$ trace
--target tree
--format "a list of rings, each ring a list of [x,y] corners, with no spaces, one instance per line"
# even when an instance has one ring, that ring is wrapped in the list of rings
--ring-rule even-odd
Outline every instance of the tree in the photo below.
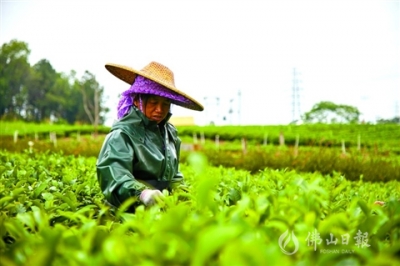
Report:
[[[53,91],[49,94],[48,98],[54,103],[56,103],[52,107],[51,115],[53,120],[58,123],[63,123],[67,122],[73,124],[75,121],[77,110],[76,106],[82,98],[79,91],[75,94],[79,94],[79,98],[74,95],[74,89],[70,81],[70,77],[62,73],[57,73],[57,77],[53,87]]]
[[[339,105],[332,102],[327,101],[323,101],[314,105],[310,111],[305,113],[302,117],[303,121],[307,123],[317,122],[320,123],[341,123],[339,122],[346,123],[355,123],[359,121],[359,117],[361,113],[359,111],[356,107],[351,106],[347,105]]]
[[[378,124],[400,124],[400,116],[396,116],[398,117],[394,117],[390,119],[379,119],[375,122]]]
[[[83,98],[83,105],[85,112],[91,123],[95,129],[95,134],[97,134],[97,128],[101,121],[101,112],[105,110],[101,105],[101,100],[103,96],[104,89],[99,84],[96,80],[94,75],[88,71],[85,71],[80,83],[80,86]]]
[[[64,80],[68,85],[68,89],[66,90],[65,97],[64,108],[61,115],[62,119],[65,119],[68,123],[72,124],[78,121],[82,122],[85,121],[89,121],[86,119],[81,119],[80,116],[84,117],[83,103],[81,90],[80,87],[79,82],[76,78],[76,72],[72,70],[69,75],[65,76],[66,80]]]
[[[61,98],[57,89],[56,84],[58,74],[47,59],[42,59],[32,67],[31,72],[27,93],[27,104],[26,111],[28,120],[32,120],[38,122],[48,119],[53,115],[53,111],[61,103],[59,102]]]
[[[22,114],[27,90],[26,90],[25,86],[30,73],[30,65],[28,61],[28,57],[30,53],[27,43],[16,40],[12,40],[8,43],[3,44],[0,50],[0,117],[20,117]]]
[[[104,123],[104,116],[109,110],[103,106],[103,94],[104,90],[96,80],[94,75],[87,70],[81,80],[77,80],[75,71],[71,71],[70,75],[59,73],[54,69],[48,60],[44,59],[41,60],[31,67],[27,60],[30,53],[27,43],[13,40],[9,43],[3,44],[0,50],[0,119],[9,118],[13,118],[24,119],[28,121],[42,122],[44,120],[73,123],[79,122],[84,123],[90,123],[94,125],[96,130],[98,125]]]

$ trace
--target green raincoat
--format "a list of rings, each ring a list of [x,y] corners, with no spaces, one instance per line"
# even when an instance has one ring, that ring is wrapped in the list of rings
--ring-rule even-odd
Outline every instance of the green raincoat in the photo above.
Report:
[[[118,121],[112,126],[111,131],[107,136],[100,151],[96,165],[98,182],[107,202],[112,205],[117,207],[128,198],[133,197],[139,197],[141,192],[147,188],[163,190],[171,188],[183,183],[183,176],[179,171],[180,140],[177,135],[177,131],[175,127],[167,122],[172,115],[170,114],[159,124],[150,120],[136,107],[132,106],[129,113]]]

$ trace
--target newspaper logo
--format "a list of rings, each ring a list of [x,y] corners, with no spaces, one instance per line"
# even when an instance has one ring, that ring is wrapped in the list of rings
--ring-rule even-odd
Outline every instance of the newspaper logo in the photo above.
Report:
[[[286,230],[279,238],[279,246],[282,252],[287,255],[291,255],[295,254],[298,250],[299,246],[299,242],[293,231],[292,231],[290,235],[289,230]],[[286,250],[287,246],[290,242],[292,242],[294,246],[294,250],[292,251],[291,252]]]

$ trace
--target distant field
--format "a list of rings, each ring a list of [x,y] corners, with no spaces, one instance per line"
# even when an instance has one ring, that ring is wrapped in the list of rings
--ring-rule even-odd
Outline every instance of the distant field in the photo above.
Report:
[[[325,124],[312,124],[308,125],[293,125],[239,126],[206,126],[202,127],[194,126],[182,126],[178,127],[179,135],[183,138],[189,137],[196,138],[200,140],[203,135],[205,139],[213,140],[217,139],[222,142],[240,142],[244,138],[248,144],[255,145],[261,145],[265,143],[273,145],[279,145],[282,139],[285,145],[292,146],[297,144],[300,146],[325,147],[340,147],[344,145],[347,147],[355,147],[394,152],[400,154],[400,125],[396,124],[384,125],[356,124],[352,125],[338,124],[331,125]]]
[[[61,135],[69,134],[71,132],[80,132],[83,134],[90,133],[94,131],[94,127],[91,125],[67,125],[63,124],[63,125],[44,123],[28,123],[20,121],[14,122],[4,121],[0,121],[0,136],[13,136],[17,132],[19,136],[20,136],[49,133],[50,132],[55,132]],[[98,130],[101,132],[108,132],[109,128],[104,126],[100,126]]]
[[[280,138],[283,137],[285,144],[291,146],[297,144],[301,146],[312,146],[339,147],[344,144],[347,147],[361,147],[392,151],[400,154],[400,125],[396,124],[382,125],[358,124],[351,125],[339,124],[330,125],[326,124],[311,124],[309,125],[258,125],[252,126],[248,125],[242,126],[238,125],[226,126],[177,126],[180,137],[186,142],[199,140],[203,137],[209,140],[218,140],[226,142],[240,142],[243,138],[250,144],[269,144],[276,145],[280,144]],[[95,131],[92,125],[73,125],[41,124],[18,122],[10,122],[0,121],[0,136],[7,136],[11,137],[17,132],[18,136],[32,138],[42,135],[47,135],[51,132],[55,132],[58,137],[68,137],[74,134],[89,135]],[[99,134],[107,134],[111,127],[99,126],[98,131]]]
[[[249,139],[259,139],[261,140],[266,137],[273,140],[278,139],[281,133],[287,138],[294,138],[298,136],[300,140],[305,139],[319,141],[324,140],[341,141],[342,139],[346,140],[357,139],[359,136],[362,140],[375,141],[386,141],[396,140],[400,142],[400,124],[384,124],[380,125],[362,124],[305,124],[303,125],[266,125],[244,126],[206,126],[202,127],[194,126],[182,126],[178,127],[180,134],[186,135],[186,132],[197,132],[198,134],[202,133],[206,136],[211,136],[218,134],[221,139],[230,140],[245,137]]]

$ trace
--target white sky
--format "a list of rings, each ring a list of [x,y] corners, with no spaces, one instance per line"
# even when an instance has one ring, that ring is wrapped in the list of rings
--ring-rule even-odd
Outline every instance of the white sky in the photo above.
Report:
[[[288,124],[293,118],[293,68],[299,72],[298,80],[301,112],[309,111],[313,105],[321,101],[328,101],[355,106],[363,113],[362,119],[373,122],[378,118],[390,118],[400,115],[400,0],[394,1],[376,0],[295,1],[271,0],[196,0],[90,1],[64,0],[54,1],[36,0],[24,1],[0,0],[0,43],[4,44],[14,39],[27,42],[31,51],[29,59],[32,65],[42,59],[48,59],[57,72],[67,73],[74,69],[80,78],[86,69],[91,72],[105,89],[110,109],[109,124],[115,118],[118,94],[129,87],[106,70],[103,65],[109,62],[127,65],[139,70],[152,61],[157,61],[169,67],[175,73],[175,82],[178,88],[195,98],[205,106],[205,112],[197,112],[174,106],[173,113],[177,116],[195,116],[196,124],[203,124],[212,120],[220,124]],[[233,110],[232,116],[228,112],[231,105]],[[240,89],[241,93],[240,102],[237,95]],[[220,100],[217,107],[217,96]]]

